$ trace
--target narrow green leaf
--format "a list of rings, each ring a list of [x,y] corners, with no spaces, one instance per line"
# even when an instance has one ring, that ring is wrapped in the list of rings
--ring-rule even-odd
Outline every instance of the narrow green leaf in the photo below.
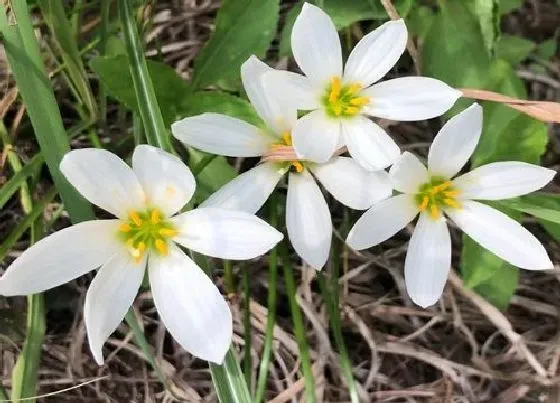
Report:
[[[43,164],[44,160],[41,154],[37,154],[20,170],[13,175],[8,182],[2,185],[0,189],[0,209],[4,206],[7,201],[16,193],[19,188],[25,184],[27,178],[36,174]]]
[[[278,0],[225,0],[219,10],[216,19],[216,27],[209,41],[199,54],[194,64],[193,81],[193,87],[196,89],[217,83],[221,80],[238,79],[240,66],[253,54],[263,57],[274,37],[279,16],[279,9]]]
[[[91,207],[74,189],[64,178],[59,169],[59,164],[62,157],[69,150],[68,141],[54,94],[44,67],[25,0],[12,2],[13,11],[18,24],[10,25],[7,20],[5,7],[0,4],[0,31],[3,36],[4,47],[20,93],[26,106],[27,112],[31,120],[35,135],[56,186],[73,222],[78,222],[94,217]]]
[[[232,348],[229,349],[225,357],[223,365],[210,364],[210,369],[213,382],[220,402],[223,403],[251,403],[252,401],[244,376],[234,352]]]
[[[153,84],[148,71],[144,54],[135,19],[134,19],[130,0],[118,0],[119,14],[123,30],[129,63],[128,64],[132,77],[140,114],[143,122],[145,134],[149,144],[159,147],[167,151],[172,151],[170,139],[159,107],[157,101]]]
[[[545,221],[556,224],[560,224],[560,196],[556,194],[536,193],[538,194],[524,196],[516,199],[502,200],[495,203],[511,209],[532,215],[542,221]]]
[[[54,36],[60,54],[63,62],[63,67],[66,71],[74,87],[79,95],[79,101],[84,103],[89,113],[89,117],[94,121],[97,116],[97,105],[91,90],[83,64],[76,38],[73,33],[71,25],[65,14],[62,1],[56,0],[38,0],[37,2],[41,9],[44,18]]]
[[[309,352],[303,316],[300,308],[296,300],[296,288],[293,270],[288,251],[287,243],[284,239],[278,246],[283,265],[284,279],[286,287],[286,293],[288,297],[295,335],[299,350],[302,368],[305,390],[306,403],[312,403],[316,402],[315,383]]]
[[[259,369],[257,383],[257,387],[254,402],[259,403],[263,401],[267,383],[271,354],[273,346],[273,340],[274,326],[276,322],[277,289],[278,267],[278,248],[276,247],[269,252],[268,262],[269,266],[268,275],[267,320],[265,335],[264,346]],[[270,198],[268,204],[269,218],[269,222],[272,227],[278,228],[278,210],[277,195],[273,193]]]
[[[499,35],[499,6],[498,4],[499,0],[468,0],[466,3],[476,17],[480,26],[481,32],[487,49],[491,52]]]

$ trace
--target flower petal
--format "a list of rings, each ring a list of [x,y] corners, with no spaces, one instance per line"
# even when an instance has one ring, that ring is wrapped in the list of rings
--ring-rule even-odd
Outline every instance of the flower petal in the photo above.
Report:
[[[342,131],[346,145],[351,156],[368,171],[375,171],[383,169],[394,163],[398,158],[400,154],[400,150],[398,146],[394,141],[382,128],[365,117],[360,116],[342,121]]]
[[[154,303],[163,322],[175,340],[186,350],[201,359],[221,364],[231,343],[232,333],[232,316],[228,305],[209,277],[188,257],[176,247],[172,246],[169,250],[169,254],[165,257],[155,256],[149,259],[149,276]]]
[[[293,104],[283,103],[279,102],[278,98],[272,95],[272,91],[265,86],[264,77],[267,72],[276,71],[253,55],[241,65],[241,76],[244,88],[251,103],[259,115],[276,134],[280,134],[285,131],[292,129],[297,119],[297,111]]]
[[[382,78],[396,63],[405,50],[407,41],[407,30],[404,22],[401,18],[400,20],[387,22],[362,38],[354,48],[351,53],[346,64],[344,72],[344,81],[348,83],[359,83],[366,87]]]
[[[315,269],[321,269],[327,261],[331,244],[332,232],[332,223],[329,209],[321,191],[309,171],[305,170],[301,173],[290,173],[289,177],[286,207],[286,223],[288,236],[297,254],[306,262]]]
[[[317,178],[327,190],[340,202],[354,209],[364,210],[370,207],[375,203],[381,200],[388,198],[392,193],[392,189],[388,175],[385,171],[368,172],[352,159],[347,157],[336,157],[327,163],[314,165],[310,168]]]
[[[260,129],[242,120],[228,116],[214,113],[205,113],[201,115],[185,118],[172,124],[172,132],[175,137],[187,146],[191,146],[203,151],[219,155],[238,157],[253,157],[263,155],[270,147],[274,140],[273,136],[268,136]]]
[[[144,192],[134,172],[124,161],[114,154],[102,149],[86,148],[71,151],[64,156],[60,165],[60,170],[68,180],[86,199],[118,217],[122,218],[127,216],[128,211],[142,209],[145,204],[145,197]]]
[[[405,261],[405,282],[407,291],[414,303],[424,308],[434,304],[442,295],[451,264],[451,241],[445,218],[441,217],[435,221],[426,214],[421,214],[410,241]]]
[[[342,57],[340,41],[337,31],[330,17],[323,11],[319,8],[308,3],[304,3],[302,10],[296,19],[292,30],[291,39],[291,45],[294,58],[297,63],[306,76],[316,83],[323,83],[327,84],[332,77],[342,77]]]
[[[299,74],[291,72],[279,70],[273,70],[264,75],[264,81],[266,89],[272,92],[273,96],[278,98],[280,102],[288,104],[300,110],[314,110],[321,107],[321,99],[322,94],[325,90],[324,86],[317,86],[313,84],[309,78]]]
[[[389,173],[393,187],[400,192],[413,194],[417,192],[420,186],[429,181],[428,173],[426,168],[415,155],[409,152],[404,152],[390,169]]]
[[[123,249],[103,265],[92,282],[88,290],[84,307],[84,315],[90,349],[97,363],[102,366],[104,362],[102,351],[103,344],[119,325],[136,297],[144,276],[146,264],[146,258],[137,264],[127,252]]]
[[[446,123],[435,137],[429,151],[428,160],[428,169],[432,174],[450,178],[457,174],[468,161],[478,143],[482,129],[482,107],[475,103],[463,111],[452,118]]]
[[[406,226],[418,214],[418,210],[411,196],[406,194],[401,194],[379,202],[365,212],[355,224],[351,230],[346,241],[350,247],[356,250],[362,250],[376,245],[388,239]]]
[[[463,231],[476,242],[502,259],[517,267],[530,270],[542,270],[554,268],[543,245],[527,230],[521,224],[499,211],[481,203],[473,201],[463,201],[461,209],[453,209],[446,212]]]
[[[363,91],[362,94],[370,98],[372,102],[364,107],[365,113],[372,116],[382,118],[401,121],[413,121],[433,118],[441,115],[451,108],[457,99],[462,96],[461,92],[450,87],[442,81],[425,77],[403,77],[378,83]]]
[[[240,260],[250,259],[264,254],[277,244],[284,237],[281,233],[262,220],[253,215],[244,212],[215,208],[200,208],[176,216],[172,220],[179,230],[179,234],[174,240],[183,246],[208,256],[225,259]]]
[[[223,186],[206,200],[199,207],[203,208],[210,207],[227,209],[243,211],[252,214],[256,213],[260,209],[272,192],[281,178],[284,174],[284,170],[272,163],[262,163],[237,177]]]
[[[479,167],[455,179],[453,183],[461,193],[459,197],[467,199],[498,200],[511,198],[527,194],[537,190],[543,187],[552,180],[556,173],[554,170],[549,169],[536,165],[520,162],[496,162]]]
[[[191,199],[196,187],[195,180],[189,168],[177,157],[158,148],[147,145],[140,145],[135,148],[132,161],[133,169],[137,176],[144,190],[149,205],[153,205],[162,210],[162,212],[169,216],[177,212]]]
[[[320,163],[328,161],[333,155],[339,142],[340,134],[340,121],[328,117],[323,110],[316,110],[301,118],[297,121],[292,134],[293,145],[296,153],[300,159],[305,159]]]
[[[118,229],[119,220],[94,220],[80,223],[54,233],[47,237],[42,239],[26,250],[10,265],[1,279],[0,277],[0,295],[9,296],[34,294],[58,286],[76,278],[100,266],[110,259],[118,250],[120,246],[116,236]]]

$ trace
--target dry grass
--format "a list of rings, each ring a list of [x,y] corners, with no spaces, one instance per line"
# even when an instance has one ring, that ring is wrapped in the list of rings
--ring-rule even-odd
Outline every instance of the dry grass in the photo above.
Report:
[[[342,257],[344,276],[340,279],[344,334],[363,401],[434,402],[560,402],[559,362],[560,358],[560,270],[543,273],[522,272],[518,289],[508,310],[501,313],[464,286],[456,274],[452,274],[442,300],[427,310],[413,306],[404,289],[403,264],[409,234],[403,234],[361,254],[346,249]],[[171,390],[164,390],[140,351],[132,342],[126,326],[122,324],[106,345],[106,366],[98,367],[88,351],[81,309],[90,278],[85,277],[46,294],[52,308],[48,315],[48,330],[43,349],[39,394],[46,394],[90,381],[78,388],[39,400],[53,402],[168,402],[179,400],[191,402],[214,402],[216,398],[206,364],[190,357],[167,335],[146,290],[138,297],[135,307],[157,359],[171,382]],[[160,41],[165,61],[188,80],[193,59],[211,32],[217,2],[213,0],[161,0],[153,13],[153,25],[148,35],[148,54],[155,54],[155,37]],[[299,267],[298,300],[307,319],[308,335],[320,402],[349,402],[338,358],[326,322],[327,315],[311,268]],[[302,380],[298,378],[299,356],[283,287],[279,286],[278,318],[274,334],[274,347],[267,397],[273,403],[301,401]],[[267,266],[264,260],[255,260],[243,267],[236,267],[237,273],[247,268],[251,271],[251,311],[253,371],[254,380],[263,345],[266,320]],[[560,21],[560,7],[553,8],[552,2],[532,0],[505,21],[505,29],[536,39],[550,38],[551,21]],[[11,131],[18,134],[17,151],[25,160],[36,151],[25,134],[29,127],[22,115],[23,108],[14,98],[5,64],[0,53],[0,115],[7,113],[6,123]],[[532,99],[557,101],[560,97],[560,65],[558,58],[538,74],[521,67],[519,74],[526,82]],[[388,125],[402,147],[424,155],[439,123],[433,121],[428,123]],[[21,335],[16,332],[0,340],[0,373],[3,385],[10,387],[10,374],[21,344]],[[229,298],[234,318],[234,342],[241,357],[244,351],[241,294]],[[12,201],[0,214],[0,234],[6,234],[22,216],[17,201]],[[560,133],[558,127],[550,127],[550,147],[543,164],[556,169],[560,162]],[[0,299],[0,310],[12,308],[15,329],[21,328],[24,299]],[[560,247],[534,225],[538,236],[545,243],[555,263],[560,260]],[[129,123],[116,120],[102,137],[109,142]],[[459,232],[453,229],[454,263],[458,259],[460,240]],[[95,26],[97,16],[93,13],[84,20],[85,32]],[[26,248],[23,240],[10,254],[11,259]],[[57,90],[62,105],[67,93],[63,87]],[[76,145],[87,144],[87,137],[74,139]],[[558,191],[558,183],[549,190]],[[335,228],[340,223],[335,214]],[[217,270],[215,281],[221,281]]]

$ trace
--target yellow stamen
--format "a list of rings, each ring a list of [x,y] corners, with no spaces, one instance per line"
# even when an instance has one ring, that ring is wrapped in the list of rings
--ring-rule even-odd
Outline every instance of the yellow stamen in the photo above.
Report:
[[[438,219],[440,215],[439,211],[436,205],[431,205],[430,210],[430,214],[431,218],[436,219]]]
[[[124,232],[130,232],[131,230],[131,226],[127,223],[121,223],[119,226],[119,231]]]
[[[369,103],[369,98],[367,97],[359,97],[351,99],[349,103],[352,105],[360,107],[365,105]]]
[[[333,77],[331,80],[331,90],[329,96],[329,102],[333,103],[337,100],[340,94],[341,90],[341,81],[340,77]]]
[[[141,226],[143,222],[138,213],[134,211],[131,211],[129,214],[129,219],[133,221],[136,226]]]
[[[346,114],[354,116],[352,115],[354,115],[358,114],[359,110],[359,108],[355,107],[346,107],[344,110]]]
[[[286,146],[292,146],[292,137],[290,131],[284,131],[281,136],[283,141]]]
[[[157,232],[164,237],[174,237],[176,234],[177,236],[177,231],[174,229],[166,228],[162,228]]]
[[[347,90],[349,94],[354,94],[358,92],[362,89],[362,85],[359,83],[353,83],[348,86],[348,90]]]
[[[295,168],[297,173],[299,173],[303,172],[304,168],[303,164],[297,161],[292,161],[291,164]]]
[[[424,196],[424,197],[421,204],[419,205],[419,209],[421,212],[426,210],[427,207],[429,202],[429,198],[428,196]]]
[[[457,209],[461,207],[461,205],[454,199],[449,198],[445,198],[443,201],[444,203],[453,208],[457,208]]]
[[[159,222],[161,217],[159,211],[157,210],[152,210],[150,217],[150,219],[153,224],[157,224]]]
[[[430,192],[431,194],[435,194],[440,192],[448,188],[452,185],[452,183],[451,181],[448,181],[444,182],[439,185],[433,187]]]
[[[156,239],[155,242],[155,248],[159,251],[162,256],[166,256],[168,253],[168,246],[166,242],[161,239]]]
[[[448,190],[443,192],[444,195],[450,198],[455,197],[460,194],[459,190]]]

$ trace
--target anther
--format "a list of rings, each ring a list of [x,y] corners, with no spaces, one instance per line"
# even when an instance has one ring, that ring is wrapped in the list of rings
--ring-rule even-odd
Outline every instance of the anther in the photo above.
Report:
[[[159,211],[154,209],[151,213],[150,216],[151,223],[156,224],[159,222],[161,217]]]
[[[341,81],[340,77],[333,77],[331,80],[331,90],[329,96],[329,102],[333,103],[337,100],[340,95],[341,89]]]
[[[349,103],[352,105],[360,107],[365,105],[369,103],[369,98],[367,97],[358,97],[350,100]]]
[[[450,198],[445,198],[443,201],[444,203],[453,208],[457,208],[457,209],[461,207],[459,203],[455,200]]]
[[[119,226],[119,231],[124,232],[126,233],[131,231],[131,226],[127,223],[121,223]]]
[[[293,161],[291,164],[295,169],[297,173],[299,173],[303,172],[304,168],[303,164],[297,161]]]
[[[129,213],[129,219],[133,221],[136,226],[141,226],[143,222],[138,213],[134,211],[133,211]]]
[[[424,197],[421,204],[419,205],[419,209],[421,212],[426,210],[426,209],[428,206],[429,202],[429,198],[428,196],[424,196]]]
[[[286,146],[292,146],[292,137],[290,131],[284,131],[281,136],[283,141]]]
[[[157,250],[162,256],[166,256],[168,253],[168,246],[166,242],[161,239],[156,239],[154,245]]]
[[[450,198],[455,197],[461,193],[457,190],[448,190],[443,192],[444,196],[448,197]]]
[[[431,218],[436,219],[440,218],[439,217],[439,211],[437,207],[437,206],[432,204],[430,207],[430,214]]]
[[[358,114],[359,110],[360,109],[356,107],[347,106],[344,110],[347,115],[349,115],[353,116]]]
[[[176,235],[177,233],[178,232],[174,229],[168,228],[162,228],[158,231],[159,235],[160,235],[164,237],[172,237]]]
[[[362,85],[358,83],[353,83],[349,85],[348,88],[347,92],[352,95],[358,92],[362,89]]]

